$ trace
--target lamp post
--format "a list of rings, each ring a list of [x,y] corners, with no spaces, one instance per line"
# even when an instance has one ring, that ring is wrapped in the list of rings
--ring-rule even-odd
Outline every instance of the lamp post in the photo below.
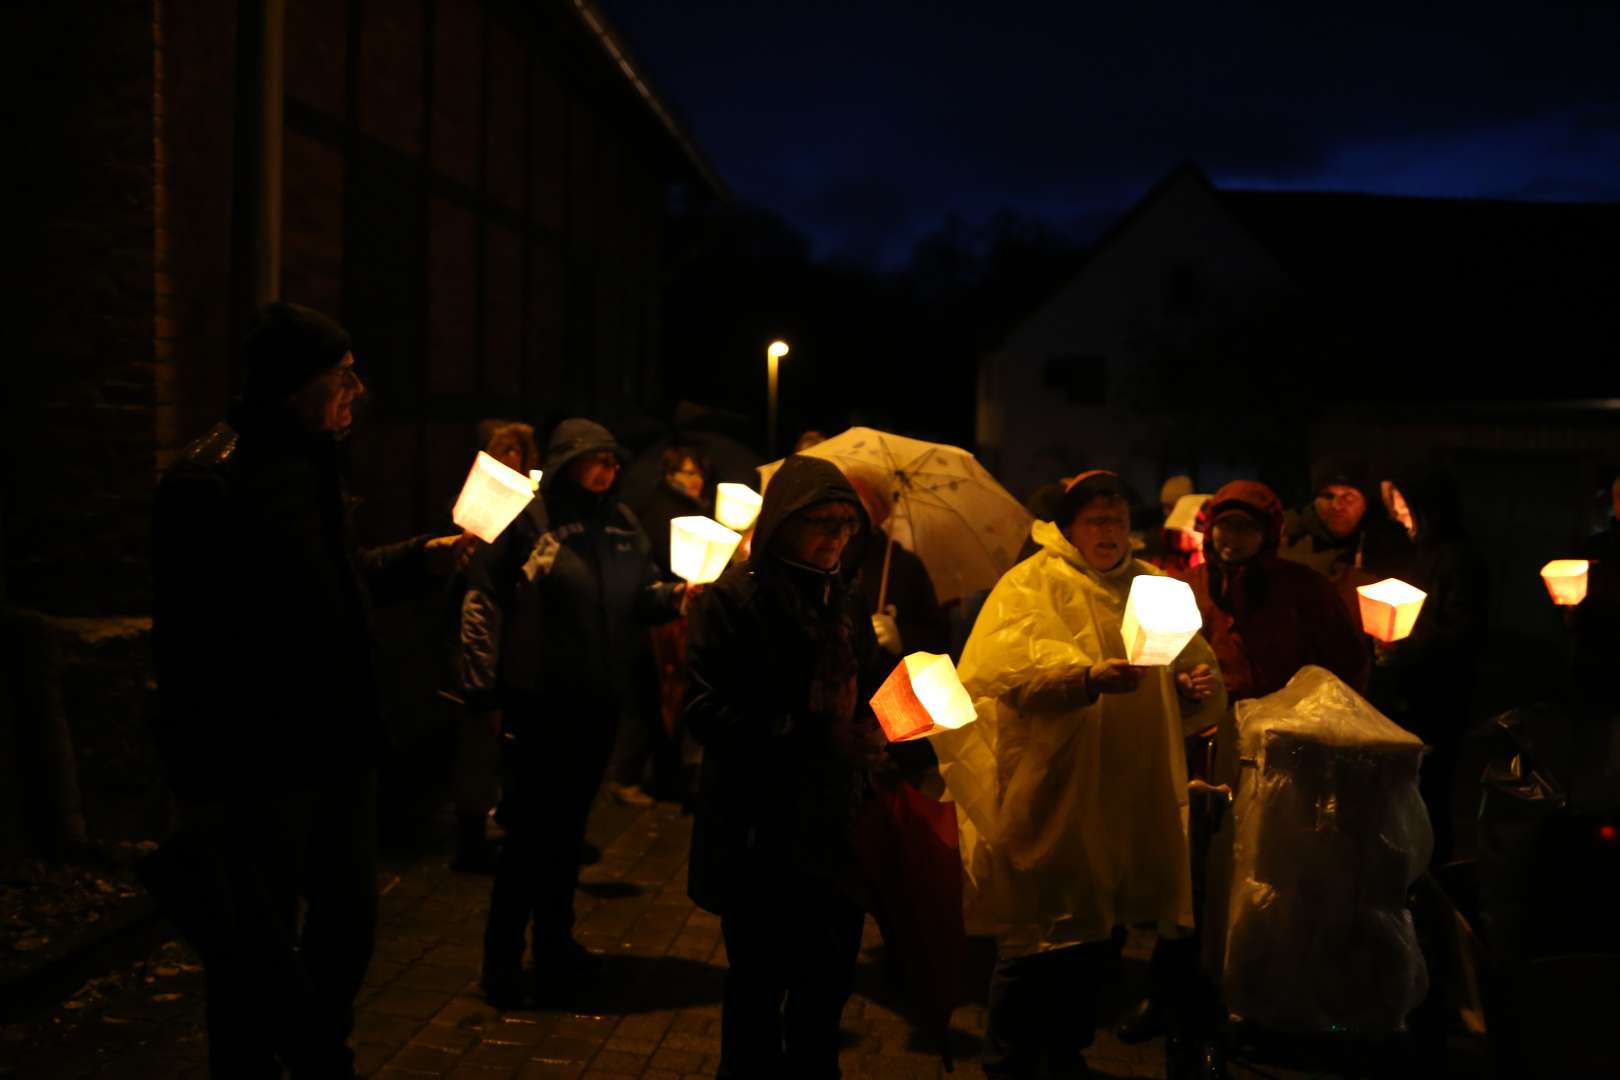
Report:
[[[777,432],[778,366],[780,358],[789,353],[789,347],[784,341],[776,340],[769,345],[767,351],[768,381],[768,451],[774,457],[778,452]]]

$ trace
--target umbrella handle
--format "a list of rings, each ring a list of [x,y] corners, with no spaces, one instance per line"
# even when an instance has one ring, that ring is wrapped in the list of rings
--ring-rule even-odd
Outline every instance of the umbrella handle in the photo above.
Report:
[[[888,537],[884,557],[880,581],[880,590],[875,614],[885,612],[886,592],[893,546],[895,542],[892,537]]]

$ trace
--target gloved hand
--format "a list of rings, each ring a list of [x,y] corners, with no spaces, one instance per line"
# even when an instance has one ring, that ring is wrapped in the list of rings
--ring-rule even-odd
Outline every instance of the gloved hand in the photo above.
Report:
[[[881,612],[871,616],[873,630],[879,645],[885,650],[896,656],[902,655],[904,646],[896,620],[897,608],[890,603]]]

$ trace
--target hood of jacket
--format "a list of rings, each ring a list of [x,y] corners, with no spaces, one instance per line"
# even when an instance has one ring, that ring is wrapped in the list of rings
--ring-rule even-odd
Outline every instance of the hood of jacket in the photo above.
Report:
[[[542,487],[549,492],[559,483],[568,465],[583,455],[603,451],[613,452],[622,462],[627,456],[626,452],[607,428],[593,421],[582,418],[572,418],[561,421],[553,430],[547,446]]]
[[[1264,536],[1260,556],[1274,555],[1282,541],[1286,511],[1279,497],[1266,485],[1256,481],[1240,480],[1227,483],[1214,494],[1200,511],[1197,526],[1204,536],[1203,550],[1207,561],[1212,564],[1218,561],[1214,546],[1212,527],[1216,518],[1226,509],[1240,508],[1251,513],[1261,524]]]
[[[1031,537],[1041,549],[1062,559],[1087,575],[1099,581],[1109,581],[1127,579],[1141,571],[1136,566],[1137,561],[1131,553],[1127,552],[1118,565],[1108,570],[1098,570],[1090,564],[1055,523],[1050,521],[1036,520],[1032,526]]]
[[[1436,469],[1411,469],[1398,474],[1392,481],[1405,502],[1416,527],[1413,542],[1420,545],[1450,541],[1462,538],[1464,531],[1461,503],[1453,479]]]
[[[793,454],[787,458],[766,487],[751,546],[750,565],[756,565],[768,555],[778,530],[793,515],[816,504],[827,502],[847,503],[857,509],[861,528],[846,548],[842,563],[844,567],[858,566],[866,539],[871,531],[870,521],[853,487],[835,465],[825,459]]]

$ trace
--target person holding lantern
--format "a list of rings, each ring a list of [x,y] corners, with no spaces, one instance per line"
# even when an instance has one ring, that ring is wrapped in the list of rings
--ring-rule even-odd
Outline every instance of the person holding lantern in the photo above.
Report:
[[[749,558],[730,566],[693,609],[689,628],[686,724],[704,749],[690,859],[689,894],[699,906],[720,916],[728,958],[722,1017],[720,1077],[838,1076],[839,1020],[851,988],[864,919],[856,896],[855,824],[871,767],[882,761],[882,738],[866,704],[894,663],[876,642],[864,600],[846,579],[845,564],[857,561],[871,528],[854,489],[832,462],[797,454],[787,458],[766,489]]]
[[[1390,518],[1404,528],[1411,540],[1409,547],[1387,560],[1387,573],[1427,593],[1409,637],[1390,643],[1378,643],[1368,698],[1392,720],[1422,738],[1429,748],[1421,765],[1420,788],[1434,832],[1433,862],[1440,865],[1452,857],[1454,828],[1451,802],[1463,735],[1469,716],[1470,690],[1475,684],[1475,661],[1484,642],[1488,587],[1487,569],[1466,535],[1454,481],[1433,469],[1416,469],[1382,482],[1381,491]]]
[[[1392,553],[1408,546],[1402,531],[1386,517],[1378,489],[1370,484],[1367,464],[1356,457],[1331,455],[1316,462],[1311,471],[1313,500],[1298,511],[1287,513],[1278,552],[1282,558],[1304,564],[1330,579],[1358,629],[1361,625],[1357,586],[1374,583],[1388,575],[1376,572]]]
[[[499,799],[500,730],[489,722],[493,714],[485,710],[468,710],[464,701],[457,709],[458,746],[450,785],[457,818],[457,850],[451,869],[473,873],[494,873],[497,851],[487,838],[487,816]],[[490,419],[479,423],[480,442],[485,452],[509,468],[526,475],[540,467],[540,457],[532,425],[512,420]],[[535,499],[524,511],[527,524],[543,524],[543,503]],[[452,595],[459,627],[460,611],[466,599],[467,578],[462,577]],[[483,569],[489,550],[487,544],[476,551],[470,565]],[[463,699],[459,665],[455,665],[455,696]]]
[[[608,430],[587,419],[568,419],[556,426],[549,441],[542,484],[544,523],[518,518],[474,567],[462,609],[463,666],[468,705],[509,736],[510,783],[497,813],[506,833],[495,876],[486,926],[482,986],[492,1003],[504,1008],[525,999],[522,970],[526,930],[541,987],[550,997],[567,991],[594,966],[594,956],[572,938],[574,894],[590,805],[603,779],[628,702],[626,668],[643,627],[678,617],[690,596],[687,585],[662,582],[638,521],[614,494],[624,453]]]
[[[246,385],[228,420],[186,448],[158,483],[154,517],[154,637],[159,700],[156,740],[180,808],[180,834],[209,867],[184,881],[165,878],[161,867],[182,865],[158,859],[148,880],[166,908],[180,912],[208,908],[206,921],[188,922],[207,971],[207,1019],[211,1075],[225,1077],[352,1076],[353,1002],[371,958],[376,924],[376,772],[386,743],[370,629],[373,605],[410,596],[464,564],[474,541],[468,536],[419,537],[386,547],[360,548],[350,517],[339,451],[363,391],[347,331],[326,316],[295,304],[272,303],[261,308],[243,346]]]
[[[1129,552],[1130,509],[1126,490],[1116,475],[1097,469],[1071,479],[1053,521],[1037,521],[1031,530],[1041,550],[1006,573],[985,602],[962,657],[959,673],[976,707],[978,722],[933,738],[944,778],[957,804],[967,889],[995,930],[999,956],[990,987],[985,1069],[990,1076],[1034,1076],[1044,1060],[1057,1072],[1086,1071],[1082,1052],[1093,1039],[1099,987],[1117,952],[1120,927],[1156,923],[1165,934],[1190,932],[1195,922],[1184,819],[1188,799],[1183,737],[1205,727],[1225,710],[1226,695],[1212,650],[1196,634],[1168,667],[1135,667],[1128,661],[1122,631],[1127,598],[1138,575],[1164,576]],[[1177,1069],[1189,1054],[1177,1049]]]

